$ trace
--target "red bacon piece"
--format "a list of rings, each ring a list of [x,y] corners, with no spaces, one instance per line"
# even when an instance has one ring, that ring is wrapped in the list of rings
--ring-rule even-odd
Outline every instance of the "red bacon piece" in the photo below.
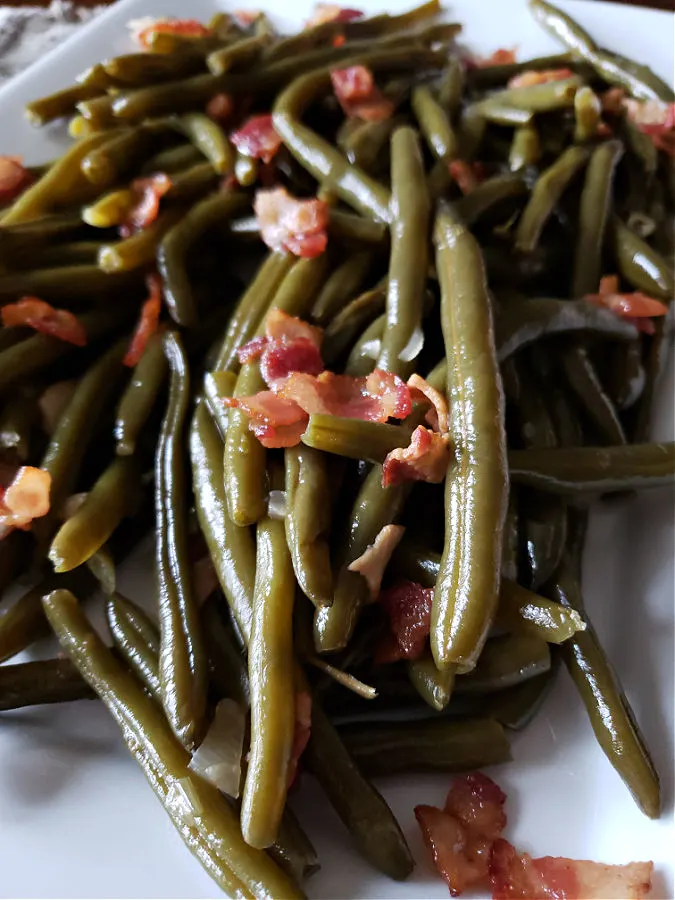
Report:
[[[262,239],[267,246],[276,251],[286,250],[302,258],[311,258],[323,252],[327,245],[328,204],[316,198],[300,200],[293,197],[282,187],[266,190],[260,190],[255,194],[254,211],[258,220]]]
[[[129,213],[125,222],[120,228],[121,235],[128,236],[138,230],[142,230],[154,222],[158,215],[160,207],[160,200],[168,191],[172,184],[170,177],[166,173],[159,172],[147,177],[133,181],[131,187],[138,198]]]
[[[418,426],[413,433],[408,447],[395,449],[388,454],[383,464],[382,483],[385,488],[406,481],[426,481],[430,483],[442,483],[451,458],[451,446],[447,434],[441,435],[422,426]]]
[[[300,373],[291,375],[281,390],[281,395],[294,401],[309,414],[320,413],[377,422],[385,422],[391,417],[402,419],[411,413],[412,403],[408,387],[398,376],[377,369],[367,377],[353,377],[325,371],[316,377]]]
[[[269,163],[276,154],[282,143],[281,138],[274,129],[272,115],[264,114],[250,117],[243,126],[231,134],[230,139],[240,153],[251,158],[260,159],[265,163]]]
[[[87,337],[85,328],[76,316],[71,311],[55,308],[46,302],[34,297],[24,297],[16,303],[5,305],[1,311],[2,324],[6,327],[24,326],[29,327],[40,333],[50,335],[63,341],[81,347],[86,345]]]
[[[372,71],[361,64],[343,69],[335,69],[331,71],[331,76],[334,92],[343,110],[348,117],[356,117],[368,121],[379,121],[389,118],[394,112],[394,104],[384,96],[375,85]]]
[[[158,331],[162,299],[162,284],[160,276],[156,272],[146,276],[146,284],[149,294],[142,307],[139,321],[122,363],[129,367],[134,367],[141,358],[150,339]]]
[[[567,79],[573,76],[574,73],[568,68],[555,69],[538,71],[534,70],[527,70],[514,76],[508,81],[507,86],[511,88],[528,87]]]
[[[379,664],[393,662],[403,659],[413,660],[419,658],[425,650],[430,630],[430,620],[433,589],[424,587],[416,582],[403,581],[380,593],[378,601],[388,615],[392,640],[387,639],[378,646],[375,653],[375,662]]]

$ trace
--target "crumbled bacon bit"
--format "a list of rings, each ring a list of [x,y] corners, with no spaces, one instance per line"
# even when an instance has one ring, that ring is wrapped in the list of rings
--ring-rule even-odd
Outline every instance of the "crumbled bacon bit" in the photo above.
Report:
[[[342,23],[352,21],[363,17],[364,13],[358,9],[343,8],[336,4],[320,3],[316,3],[312,15],[305,23],[304,28],[307,29],[329,22],[333,22]]]
[[[391,373],[376,369],[367,377],[353,377],[324,371],[317,377],[304,374],[292,374],[282,388],[280,394],[294,401],[309,414],[319,413],[376,422],[385,422],[390,418],[404,419],[411,412],[412,406],[409,389],[401,379]]]
[[[383,463],[382,484],[387,487],[407,481],[423,480],[432,483],[442,483],[450,461],[451,447],[448,435],[435,432],[419,425],[412,434],[410,444],[405,448],[398,448],[390,452]]]
[[[489,57],[483,57],[465,56],[462,60],[466,69],[469,70],[477,68],[485,68],[493,66],[505,65],[509,65],[516,62],[517,52],[516,48],[511,49],[501,48],[494,51]]]
[[[656,147],[675,160],[675,104],[664,104],[657,100],[641,101],[630,98],[624,98],[623,103],[628,115],[636,124],[641,131],[650,136]]]
[[[650,894],[653,862],[634,862],[627,865],[606,865],[590,861],[553,857],[545,857],[534,859],[527,854],[519,855],[513,846],[503,838],[494,842],[491,854],[489,868],[494,900],[529,900],[534,897],[555,900],[587,900],[614,897],[624,900],[642,900]]]
[[[273,390],[278,390],[292,372],[301,372],[317,375],[323,371],[324,367],[320,352],[323,330],[275,308],[268,315],[266,321],[266,334],[252,339],[237,351],[239,360],[243,364],[260,358],[260,371],[267,385]]]
[[[6,203],[16,198],[32,181],[32,177],[28,169],[23,166],[21,157],[15,156],[0,156],[0,203]]]
[[[373,544],[369,545],[363,554],[349,564],[348,570],[360,574],[366,580],[372,599],[378,596],[385,570],[396,547],[402,538],[405,531],[404,526],[391,524],[383,527],[377,535]]]
[[[274,129],[272,116],[268,114],[251,116],[241,128],[231,134],[231,141],[240,153],[248,157],[259,159],[266,163],[270,162],[282,144],[281,138]]]
[[[585,300],[608,309],[619,317],[629,321],[640,331],[647,334],[654,334],[655,328],[652,317],[661,317],[667,314],[668,308],[663,302],[648,296],[641,292],[621,293],[619,289],[619,280],[617,276],[604,276],[601,280],[598,294],[586,295]]]
[[[158,215],[160,207],[160,200],[168,191],[171,187],[172,183],[170,178],[167,174],[159,172],[146,178],[138,179],[132,182],[131,188],[137,198],[120,230],[121,235],[126,237],[138,230],[142,230],[154,222]]]
[[[50,500],[51,476],[48,471],[31,466],[25,466],[18,469],[9,485],[3,487],[0,499],[0,540],[15,529],[28,530],[33,519],[45,516],[50,510]]]
[[[527,70],[514,76],[508,81],[507,86],[511,88],[529,87],[567,79],[573,76],[574,73],[568,68],[555,69],[538,71],[534,70]]]
[[[211,98],[207,104],[206,109],[206,114],[213,120],[222,125],[227,125],[231,123],[235,109],[235,104],[231,95],[226,93],[220,93]]]
[[[296,692],[295,699],[295,728],[288,771],[288,783],[289,787],[295,782],[298,771],[299,760],[307,746],[311,734],[312,714],[312,696],[305,690]]]
[[[232,398],[225,398],[224,402],[228,407],[239,409],[249,418],[249,428],[263,445],[268,448],[291,447],[298,443],[307,426],[308,416],[295,402],[280,397],[272,391],[262,391],[250,397]]]
[[[603,92],[600,96],[603,112],[615,115],[620,115],[624,108],[623,103],[626,96],[625,91],[619,87],[613,87]]]
[[[130,23],[133,38],[145,49],[150,49],[152,45],[152,35],[157,34],[166,34],[194,38],[201,37],[209,34],[210,30],[197,20],[173,18],[160,18],[153,20],[140,20]]]
[[[441,434],[446,434],[449,430],[449,414],[447,401],[444,395],[433,387],[423,378],[415,373],[409,379],[407,383],[411,391],[413,402],[425,402],[430,404],[430,409],[424,418],[433,430]]]
[[[506,797],[496,784],[482,773],[471,773],[454,779],[443,811],[431,806],[419,806],[415,808],[415,814],[425,843],[431,852],[436,867],[448,885],[451,895],[456,896],[468,888],[486,887],[488,883],[491,844],[498,838],[507,823],[503,808]]]
[[[456,182],[461,192],[465,195],[470,193],[480,184],[483,179],[483,167],[479,162],[469,163],[462,160],[454,160],[448,164],[448,169],[452,179]]]
[[[395,662],[402,659],[413,660],[419,658],[425,650],[430,630],[430,620],[433,589],[424,587],[416,582],[402,581],[382,592],[377,600],[389,616],[390,634],[377,646],[375,653],[375,663],[380,664]]]
[[[368,121],[380,121],[391,117],[394,110],[394,104],[384,96],[375,85],[372,71],[361,64],[343,69],[333,69],[330,74],[335,95],[339,102],[346,116],[359,118]]]
[[[302,258],[311,258],[323,252],[327,245],[328,204],[316,198],[301,200],[292,197],[285,188],[280,187],[274,189],[257,191],[254,203],[254,211],[258,220],[262,239],[267,246],[276,251],[286,250]]]
[[[81,347],[86,345],[87,337],[85,328],[76,316],[71,311],[55,308],[46,302],[34,297],[24,297],[16,303],[5,305],[1,311],[2,324],[6,327],[12,327],[23,326],[31,328],[40,333],[50,335],[63,341]]]
[[[141,358],[150,339],[158,331],[162,299],[162,284],[160,276],[156,273],[152,273],[146,277],[146,284],[149,294],[142,307],[139,321],[123,361],[124,366],[134,367]]]
[[[304,339],[312,343],[320,349],[323,339],[323,329],[312,325],[300,318],[292,316],[282,310],[275,307],[268,313],[265,323],[266,338],[270,341],[292,342],[298,339]]]

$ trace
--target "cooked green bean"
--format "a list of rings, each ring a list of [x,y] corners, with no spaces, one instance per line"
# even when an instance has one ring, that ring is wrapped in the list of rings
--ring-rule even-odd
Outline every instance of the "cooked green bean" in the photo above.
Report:
[[[605,391],[585,346],[575,345],[566,348],[562,355],[562,365],[569,386],[589,415],[594,427],[597,429],[600,442],[615,445],[626,443],[626,437],[622,423],[612,401]]]
[[[149,84],[175,80],[176,78],[194,75],[203,70],[204,60],[201,54],[184,49],[170,53],[151,53],[143,52],[114,57],[103,62],[103,69],[117,85],[141,88]]]
[[[394,879],[402,880],[411,873],[414,863],[404,836],[397,822],[382,796],[364,776],[334,727],[315,699],[312,708],[312,725],[310,738],[305,754],[309,766],[336,811],[355,841],[360,852],[378,869]]]
[[[572,54],[566,52],[507,63],[473,68],[465,74],[470,87],[477,89],[486,89],[505,84],[513,77],[527,71],[544,71],[553,69],[572,68],[576,71],[580,67]]]
[[[321,867],[316,851],[291,809],[287,806],[284,812],[281,822],[276,842],[268,848],[268,853],[281,869],[299,884],[317,872]]]
[[[588,160],[590,150],[585,146],[573,146],[566,149],[556,162],[543,172],[535,184],[529,201],[519,221],[516,231],[516,246],[520,251],[529,252],[535,249],[544,228],[555,206],[572,181]],[[563,82],[554,82],[555,85]]]
[[[37,705],[66,702],[83,699],[91,699],[97,696],[82,678],[70,660],[62,659],[50,659],[0,666],[0,712]]]
[[[391,140],[392,193],[391,204],[391,251],[387,286],[386,307],[387,324],[384,333],[377,367],[405,378],[413,371],[415,360],[419,353],[419,340],[423,310],[423,299],[427,277],[430,204],[424,181],[424,170],[420,148],[415,131],[407,126],[395,130]]]
[[[610,212],[614,172],[623,154],[623,147],[619,141],[606,141],[595,148],[588,165],[580,203],[579,222],[576,244],[572,282],[572,296],[576,298],[597,293],[602,273],[603,249],[606,239],[606,231]]]
[[[123,188],[111,191],[99,197],[92,203],[82,209],[82,220],[87,224],[95,228],[101,228],[105,229],[118,226],[126,221],[137,202],[135,192],[128,188]]]
[[[664,259],[645,241],[627,227],[617,216],[613,216],[611,228],[611,238],[618,268],[621,275],[637,290],[669,303],[675,294],[675,283],[672,270]]]
[[[675,480],[675,442],[625,445],[612,447],[573,447],[542,451],[535,450],[509,451],[509,466],[513,482],[525,484],[538,489],[567,496],[612,492],[672,485]]]
[[[449,162],[458,157],[458,140],[447,113],[439,101],[435,99],[429,87],[421,84],[413,89],[411,97],[412,108],[426,142],[435,158],[440,161]]]
[[[328,232],[330,237],[359,244],[366,244],[382,245],[386,240],[388,232],[385,224],[355,214],[332,209],[329,214]]]
[[[95,553],[87,560],[86,565],[99,584],[102,591],[106,594],[112,594],[116,589],[117,576],[115,566],[115,561],[108,547],[104,546]]]
[[[518,172],[527,167],[535,165],[539,162],[542,154],[541,143],[538,130],[534,124],[519,126],[514,132],[509,158],[509,167],[512,172]]]
[[[134,370],[117,408],[115,424],[114,428],[118,455],[127,456],[134,453],[140,432],[147,421],[156,402],[167,375],[167,367],[161,335],[156,335],[151,338]]]
[[[196,113],[187,113],[173,120],[174,127],[187,136],[207,159],[220,175],[232,172],[234,168],[235,152],[221,126],[204,114]]]
[[[488,213],[494,213],[498,216],[502,211],[505,204],[509,204],[527,194],[527,185],[522,178],[514,174],[503,174],[494,176],[482,182],[472,191],[458,200],[456,204],[456,211],[466,225],[473,225]]]
[[[161,703],[161,687],[159,673],[160,638],[157,627],[140,608],[129,599],[118,593],[114,593],[106,600],[106,619],[114,645],[120,655],[150,695]]]
[[[501,584],[497,624],[515,634],[531,636],[550,643],[561,644],[586,627],[582,618],[573,609],[568,609],[505,579]]]
[[[130,752],[139,764],[186,844],[225,893],[234,896],[302,898],[302,893],[263,852],[250,848],[242,839],[236,814],[217,789],[187,768],[191,757],[175,738],[161,712],[132,677],[115,659],[89,624],[79,608],[75,597],[67,591],[56,591],[45,598],[45,611],[60,642],[85,679],[101,698],[120,727]]]
[[[286,535],[296,579],[300,588],[316,607],[330,606],[332,602],[332,577],[328,539],[331,509],[325,498],[329,495],[328,469],[325,456],[307,446],[300,445],[285,449],[285,487],[287,510],[285,516]]]
[[[554,658],[549,671],[508,688],[487,696],[484,703],[481,707],[481,712],[498,722],[506,728],[517,730],[524,728],[531,720],[547,697],[554,682],[554,678],[557,667],[555,663],[557,658]]]
[[[171,186],[167,192],[166,197],[167,202],[188,203],[197,201],[216,188],[220,180],[217,173],[209,162],[198,162],[198,163],[175,174],[171,180]]]
[[[57,300],[66,306],[80,306],[101,295],[107,296],[118,292],[142,281],[138,273],[117,271],[109,273],[103,271],[96,265],[73,265],[0,275],[0,303],[13,302],[22,296],[28,294],[50,301]]]
[[[410,443],[411,430],[405,425],[392,425],[322,414],[312,414],[301,440],[306,446],[329,453],[356,459],[362,459],[382,463],[387,455],[395,449],[406,446]]]
[[[333,365],[342,357],[365,326],[385,311],[387,294],[387,285],[382,281],[372,289],[365,291],[345,306],[338,312],[327,326],[324,333],[323,356],[327,365]]]
[[[547,643],[542,639],[529,634],[506,635],[488,639],[475,667],[471,672],[457,677],[454,690],[459,694],[466,693],[486,693],[508,688],[548,671],[551,665],[550,651]]]
[[[451,721],[440,719],[427,721],[362,723],[340,727],[340,733],[359,766],[369,775],[380,776],[419,771],[461,772],[507,762],[511,757],[508,740],[501,726],[493,719],[477,719],[462,721]]]
[[[251,695],[251,745],[242,801],[241,821],[243,837],[253,847],[267,847],[276,839],[286,799],[295,719],[295,697],[293,651],[293,603],[295,592],[295,580],[283,522],[266,516],[257,525],[256,577],[253,601],[253,611],[248,660]]]
[[[2,221],[0,229],[0,258],[7,258],[8,254],[12,256],[21,251],[29,252],[46,247],[52,247],[60,241],[73,240],[78,238],[84,229],[79,213],[65,213],[44,214],[33,220],[12,224]]]
[[[370,175],[374,174],[374,170],[378,169],[386,153],[386,148],[389,143],[392,133],[401,123],[401,119],[395,115],[380,121],[359,123],[355,120],[345,119],[346,123],[351,121],[357,123],[343,142],[342,149],[350,163],[351,163]]]
[[[197,311],[192,287],[187,268],[188,257],[193,245],[203,233],[239,214],[249,203],[244,194],[237,192],[219,192],[204,199],[192,206],[172,228],[166,232],[157,249],[157,264],[163,279],[164,297],[171,317],[179,325],[192,328],[197,322]]]
[[[438,214],[435,227],[436,263],[441,289],[441,318],[447,358],[453,362],[447,369],[447,395],[450,407],[450,434],[454,447],[456,466],[446,477],[445,497],[446,517],[445,546],[432,606],[431,625],[431,647],[437,666],[446,670],[452,663],[474,666],[486,638],[497,603],[501,558],[502,531],[508,496],[502,390],[494,343],[490,302],[480,250],[474,238],[458,221],[454,213],[447,206]]]
[[[311,319],[319,325],[326,325],[343,308],[349,298],[359,291],[373,263],[373,252],[366,250],[349,256],[326,280],[320,291],[315,303],[311,311]]]
[[[451,667],[442,672],[438,670],[431,653],[427,651],[423,656],[416,660],[408,662],[407,666],[408,676],[415,689],[422,699],[433,709],[439,712],[446,708],[450,701],[455,681],[455,668]]]
[[[602,106],[600,99],[590,87],[584,86],[577,91],[574,102],[575,122],[575,128],[574,137],[576,142],[582,143],[592,140],[596,137],[598,126],[601,120]]]
[[[25,388],[16,392],[15,396],[8,397],[0,413],[0,452],[9,451],[10,456],[21,462],[25,462],[29,456],[31,445],[31,436],[39,417],[38,398],[35,391]]]
[[[155,465],[156,560],[160,630],[160,678],[164,709],[174,733],[185,746],[190,747],[200,740],[206,704],[207,668],[197,604],[194,596],[188,554],[187,515],[183,439],[190,392],[188,364],[177,333],[169,332],[164,337],[164,349],[170,372],[169,399],[160,432]]]
[[[658,167],[658,151],[651,136],[641,130],[626,113],[619,122],[619,133],[628,151],[640,161],[648,178],[654,175]]]
[[[79,83],[27,103],[25,107],[25,113],[32,125],[42,126],[56,119],[72,114],[75,110],[77,103],[100,95],[104,92],[102,86],[96,85]]]
[[[250,430],[248,416],[240,409],[234,408],[229,411],[224,453],[224,478],[229,516],[236,526],[248,526],[260,521],[265,514],[267,506],[267,492],[265,480],[266,450]],[[248,397],[266,388],[257,363],[244,363],[237,378],[234,390],[234,397]]]
[[[209,54],[206,60],[208,68],[212,74],[219,75],[240,67],[246,67],[258,61],[265,49],[270,43],[270,35],[260,34],[252,37],[244,38],[240,41],[236,41],[218,49]]]
[[[117,457],[100,476],[77,511],[65,521],[53,539],[48,555],[56,572],[66,572],[84,563],[103,546],[123,517],[130,513],[137,501],[140,484],[140,475],[137,464],[132,457]]]
[[[193,144],[186,143],[160,151],[149,159],[140,170],[141,175],[150,175],[157,172],[163,172],[168,174],[181,173],[202,160],[203,156]]]
[[[451,121],[455,118],[461,104],[463,88],[464,88],[464,69],[461,59],[457,56],[452,56],[449,60],[439,86],[438,91],[438,101],[440,105],[447,113],[450,117]]]
[[[161,120],[157,122],[150,122],[112,134],[109,138],[89,151],[81,160],[80,167],[86,178],[102,190],[117,182],[132,171],[149,153],[152,147],[153,138],[169,129],[168,123]]]
[[[363,332],[361,336],[354,345],[345,364],[345,373],[354,376],[364,376],[373,371],[375,363],[380,351],[382,336],[386,327],[386,314],[382,314],[371,323]]]
[[[165,210],[147,227],[117,242],[105,245],[100,250],[98,256],[98,267],[106,274],[131,272],[154,263],[158,246],[165,235],[178,221],[182,215],[182,211],[176,210]]]
[[[582,83],[580,78],[575,76],[565,79],[528,87],[521,87],[509,88],[496,92],[487,98],[474,105],[473,109],[482,116],[487,116],[491,110],[502,108],[512,108],[532,113],[539,113],[573,107],[575,95]]]

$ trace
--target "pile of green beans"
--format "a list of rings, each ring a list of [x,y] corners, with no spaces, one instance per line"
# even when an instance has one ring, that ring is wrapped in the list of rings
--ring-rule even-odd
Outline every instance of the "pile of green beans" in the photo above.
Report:
[[[588,617],[579,582],[587,507],[602,496],[675,485],[675,443],[648,443],[651,407],[667,343],[669,315],[644,329],[591,301],[603,276],[618,274],[622,293],[641,292],[667,304],[673,299],[672,236],[675,214],[671,160],[625,116],[606,138],[598,94],[617,85],[633,98],[671,104],[674,92],[646,67],[603,48],[546,0],[529,0],[534,16],[565,45],[558,56],[482,68],[467,65],[453,39],[459,26],[429,21],[441,11],[436,0],[405,13],[316,25],[289,37],[278,35],[263,15],[249,26],[220,14],[201,38],[157,33],[148,50],[101,61],[64,89],[28,104],[27,115],[36,126],[68,116],[75,141],[59,159],[31,170],[32,184],[0,210],[0,307],[32,295],[75,314],[88,334],[84,348],[26,328],[0,327],[0,474],[28,464],[51,476],[50,511],[28,530],[0,537],[0,592],[24,577],[22,593],[0,616],[0,710],[86,699],[102,700],[185,843],[224,891],[234,897],[303,897],[302,881],[320,866],[314,849],[286,802],[298,744],[310,734],[299,765],[311,771],[363,856],[387,876],[404,880],[415,866],[405,836],[370,776],[473,769],[510,759],[508,731],[526,727],[564,665],[571,675],[600,746],[648,817],[662,809],[658,775],[631,709]],[[383,464],[390,452],[407,447],[426,410],[416,404],[408,421],[377,422],[313,413],[297,446],[267,451],[249,428],[248,416],[225,402],[266,389],[257,360],[240,362],[237,350],[264,335],[267,313],[276,308],[323,329],[322,357],[328,369],[354,377],[383,369],[403,379],[420,374],[447,400],[449,463],[442,485],[410,481],[383,487]],[[354,564],[391,524],[406,529],[383,572],[383,588],[414,581],[432,595],[428,644],[417,658],[376,664],[391,623]],[[252,206],[264,175],[299,197],[317,196],[329,204],[327,251],[307,260],[263,246]],[[239,795],[228,798],[189,767],[223,699],[235,703],[246,722]],[[339,116],[331,85],[332,69],[367,65],[393,111],[380,122]],[[141,608],[116,590],[116,566],[145,535],[154,539],[157,596]],[[265,167],[234,146],[231,132],[250,115],[269,115],[283,146]],[[163,286],[160,322],[133,368],[123,364],[151,272]],[[127,225],[144,179],[159,173],[169,180],[157,218],[144,229]],[[94,632],[80,601],[94,602],[102,591],[111,647]],[[529,87],[509,86],[514,74],[565,67],[570,77]],[[44,660],[15,659],[52,631],[66,655]],[[210,114],[226,99],[235,111],[226,127]],[[462,192],[458,170],[480,175],[476,188]],[[58,395],[60,406],[48,416],[44,406]]]

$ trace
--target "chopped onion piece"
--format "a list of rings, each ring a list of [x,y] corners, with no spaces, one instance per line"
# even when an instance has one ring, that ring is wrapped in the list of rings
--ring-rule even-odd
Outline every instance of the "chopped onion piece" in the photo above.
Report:
[[[224,793],[234,798],[238,798],[241,778],[241,765],[245,728],[245,713],[237,703],[230,699],[223,699],[217,704],[213,721],[202,743],[193,755],[188,767],[195,773],[211,783]]]
[[[268,514],[271,519],[286,519],[288,509],[286,492],[282,490],[273,490],[269,492],[268,505]]]
[[[422,329],[418,326],[414,331],[405,347],[403,349],[399,354],[399,359],[404,362],[411,362],[419,355],[424,345],[424,334]]]

